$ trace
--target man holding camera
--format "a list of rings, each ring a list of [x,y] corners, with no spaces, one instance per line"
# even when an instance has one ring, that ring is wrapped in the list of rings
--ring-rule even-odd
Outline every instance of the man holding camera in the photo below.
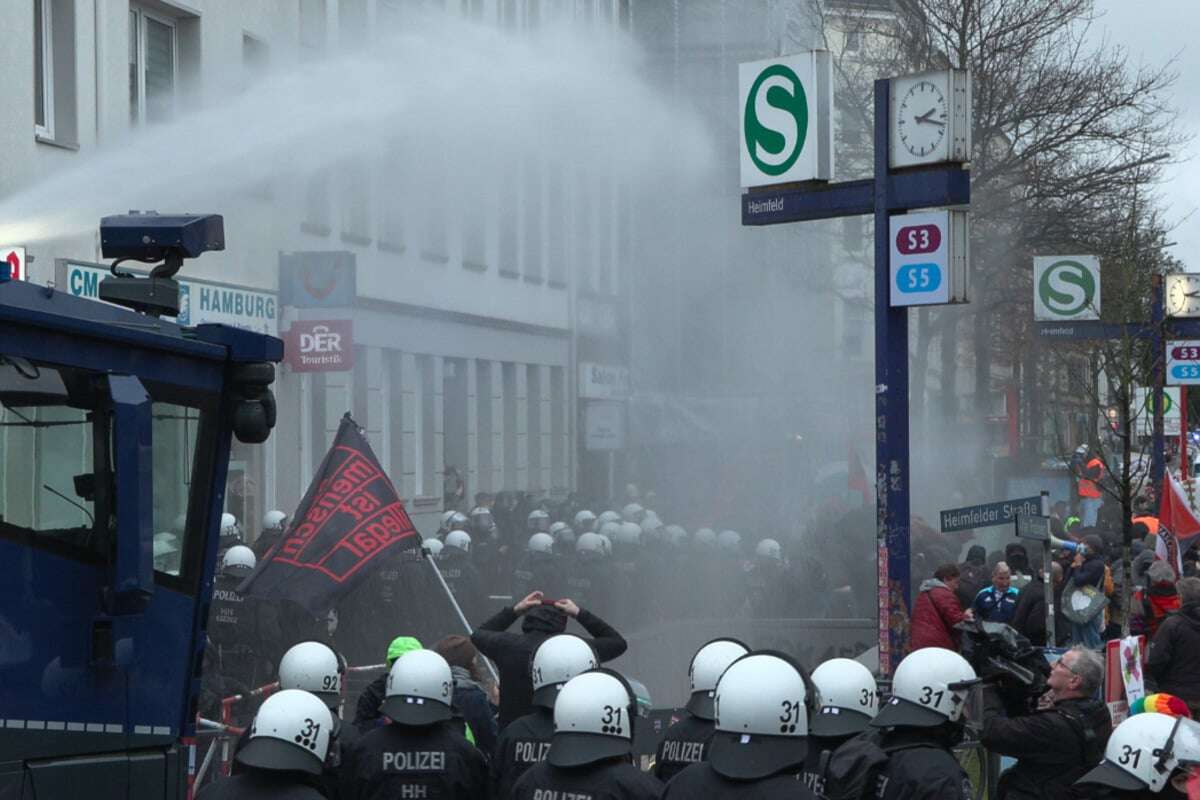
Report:
[[[1017,763],[1000,777],[998,800],[1044,800],[1085,796],[1073,793],[1072,784],[1102,758],[1111,730],[1111,718],[1105,705],[1095,697],[1103,681],[1104,665],[1097,653],[1076,646],[1063,655],[1052,667],[1046,682],[1048,689],[1039,702],[1036,712],[1011,718],[1005,714],[1003,699],[997,690],[986,691],[981,743],[991,752],[1017,758]]]

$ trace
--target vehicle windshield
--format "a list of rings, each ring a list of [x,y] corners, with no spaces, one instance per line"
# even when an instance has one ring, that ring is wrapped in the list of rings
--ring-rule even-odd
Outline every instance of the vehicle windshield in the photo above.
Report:
[[[86,559],[104,559],[112,546],[112,488],[103,485],[105,474],[112,476],[113,446],[104,373],[0,355],[0,533]],[[201,415],[198,397],[178,387],[147,382],[143,384],[151,396],[154,558],[156,572],[179,577],[188,548],[187,516]]]

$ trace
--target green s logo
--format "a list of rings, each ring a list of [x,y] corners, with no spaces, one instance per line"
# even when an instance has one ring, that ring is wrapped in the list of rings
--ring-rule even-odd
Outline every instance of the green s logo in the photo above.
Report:
[[[1066,259],[1055,262],[1043,271],[1037,287],[1040,300],[1051,313],[1067,317],[1073,316],[1085,310],[1094,303],[1096,294],[1096,283],[1092,274],[1085,266],[1076,261]]]
[[[807,97],[804,88],[793,70],[781,63],[765,68],[757,77],[749,90],[743,116],[744,137],[750,158],[761,171],[776,177],[786,172],[793,166],[804,147],[808,125]]]

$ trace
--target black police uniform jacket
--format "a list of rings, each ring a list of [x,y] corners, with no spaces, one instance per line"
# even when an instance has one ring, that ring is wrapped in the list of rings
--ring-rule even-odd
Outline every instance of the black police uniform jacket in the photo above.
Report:
[[[662,790],[662,784],[654,778],[641,771],[624,758],[602,760],[575,768],[558,768],[544,761],[528,769],[517,781],[510,795],[503,800],[656,800]]]
[[[245,576],[220,575],[215,578],[213,597],[210,607],[207,632],[215,647],[219,670],[245,684],[245,689],[253,689],[270,680],[276,654],[282,637],[277,610],[270,602],[238,592],[237,587],[245,580]]]
[[[296,773],[273,772],[248,768],[243,768],[242,772],[227,778],[220,779],[202,788],[196,795],[196,800],[324,800],[328,796],[307,783],[305,777]]]
[[[554,730],[553,714],[550,709],[536,707],[532,713],[519,718],[508,725],[500,735],[491,766],[492,798],[507,798],[517,780],[531,767],[545,759]]]
[[[846,736],[834,737],[820,737],[809,734],[808,739],[808,748],[805,761],[800,776],[801,781],[818,797],[824,797],[827,777],[828,765],[834,753],[844,744],[855,736],[854,734]]]
[[[671,725],[664,733],[657,747],[654,771],[655,777],[664,782],[668,782],[690,765],[704,760],[715,731],[715,723],[685,712],[684,716]]]
[[[485,757],[463,737],[453,722],[440,722],[428,726],[414,727],[389,724],[368,732],[342,754],[340,797],[344,800],[390,800],[402,798],[421,798],[425,800],[474,800],[487,797],[487,767]]]
[[[877,800],[968,800],[973,796],[971,784],[966,774],[946,744],[935,729],[909,728],[895,728],[883,735],[880,746],[888,755],[888,761],[879,772],[873,797]]]
[[[480,652],[495,662],[502,688],[498,716],[501,729],[532,710],[532,682],[530,671],[533,653],[547,639],[565,630],[567,616],[555,608],[541,606],[530,609],[522,620],[522,634],[506,631],[520,616],[508,605],[475,629],[470,638]],[[594,638],[586,639],[602,663],[617,658],[627,650],[627,643],[615,629],[585,609],[581,609],[576,620]]]
[[[1060,701],[1053,708],[1021,717],[1007,718],[1000,713],[1000,702],[989,692],[980,742],[990,751],[1017,759],[1017,764],[1005,772],[1000,778],[1001,796],[1015,800],[1041,800],[1045,798],[1067,798],[1088,796],[1072,788],[1073,783],[1103,758],[1105,746],[1111,733],[1111,716],[1103,703],[1090,697]]]
[[[744,781],[732,779],[719,774],[708,762],[690,765],[669,782],[661,796],[663,800],[722,800],[726,798],[744,800],[817,800],[817,796],[802,783],[798,774],[794,772],[784,772],[761,779]]]

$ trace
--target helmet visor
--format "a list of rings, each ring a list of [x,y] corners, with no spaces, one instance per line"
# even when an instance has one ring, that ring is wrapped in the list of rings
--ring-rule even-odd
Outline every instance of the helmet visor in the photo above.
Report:
[[[686,710],[695,716],[707,720],[713,720],[715,717],[714,704],[714,692],[710,691],[699,691],[693,693],[690,697],[686,705]]]
[[[315,754],[297,745],[278,739],[260,736],[249,740],[246,744],[235,756],[235,760],[242,765],[267,770],[302,772],[318,776],[322,775],[323,763]]]
[[[922,727],[935,727],[949,721],[948,717],[934,710],[898,697],[893,697],[881,708],[877,715],[869,724],[874,727],[894,727],[899,726]]]
[[[820,709],[818,713],[812,716],[809,728],[809,734],[822,737],[840,737],[854,735],[862,732],[870,725],[872,718],[863,713],[834,706],[827,706]]]
[[[1075,784],[1085,785],[1093,784],[1106,786],[1125,791],[1141,791],[1148,788],[1147,784],[1138,778],[1113,764],[1104,760],[1100,765],[1091,770],[1078,780]]]
[[[807,742],[805,737],[748,735],[716,730],[709,750],[708,759],[714,770],[723,776],[737,780],[758,780],[804,762],[807,752]]]
[[[567,768],[580,766],[607,759],[630,754],[632,750],[632,744],[629,739],[595,734],[566,732],[553,734],[550,750],[547,759],[553,766]]]

